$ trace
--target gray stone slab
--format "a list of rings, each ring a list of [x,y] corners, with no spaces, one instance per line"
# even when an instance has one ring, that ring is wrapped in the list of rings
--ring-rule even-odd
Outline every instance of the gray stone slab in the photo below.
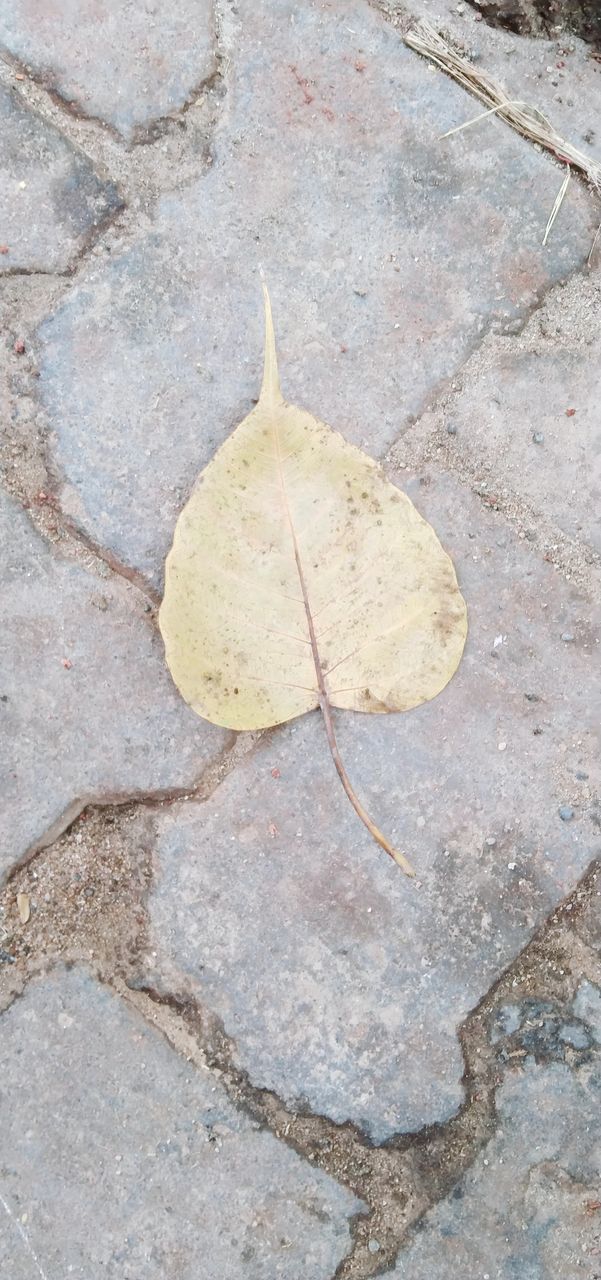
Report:
[[[426,1216],[407,1249],[401,1253],[390,1280],[447,1280],[458,1273],[479,1280],[560,1280],[580,1276],[592,1280],[599,1274],[599,1202],[601,1195],[601,1067],[597,1054],[573,1072],[564,1064],[537,1065],[529,1058],[523,1071],[508,1076],[497,1098],[499,1129],[456,1189]]]
[[[0,1274],[14,1280],[40,1280],[40,1270],[36,1258],[32,1254],[25,1228],[19,1217],[14,1213],[0,1188]]]
[[[48,88],[59,94],[78,113],[99,118],[133,141],[159,118],[179,111],[214,70],[212,7],[208,0],[180,0],[176,6],[157,6],[150,0],[108,0],[100,6],[92,2],[74,7],[71,0],[44,0],[33,7],[25,0],[2,0],[0,7],[0,42]]]
[[[64,271],[107,218],[121,207],[122,202],[115,185],[98,177],[90,161],[73,147],[57,130],[24,104],[17,94],[0,86],[0,239],[2,246],[0,257],[0,274],[17,271]]]
[[[258,395],[263,341],[258,267],[263,264],[271,289],[280,348],[284,392],[376,455],[381,454],[461,361],[490,324],[518,320],[548,285],[579,267],[589,252],[596,216],[593,202],[574,184],[557,235],[543,248],[543,229],[557,192],[557,171],[548,160],[498,122],[492,122],[489,148],[467,130],[452,149],[436,142],[440,133],[464,119],[474,100],[403,45],[397,33],[367,6],[282,3],[276,23],[268,0],[243,0],[232,46],[230,95],[214,140],[214,164],[201,180],[161,200],[149,231],[111,262],[91,263],[85,278],[39,331],[40,395],[49,419],[52,458],[62,483],[62,502],[92,535],[158,582],[178,510],[202,466]]]
[[[457,393],[448,395],[442,406],[424,416],[409,437],[411,446],[438,441],[453,463],[468,464],[472,473],[488,483],[492,493],[514,496],[572,538],[601,552],[601,428],[594,374],[601,360],[601,287],[595,277],[575,280],[555,293],[518,338],[490,337],[461,371]],[[455,433],[448,437],[449,424]]]
[[[587,1023],[596,1042],[601,1045],[601,992],[598,987],[584,979],[580,985],[574,1003],[574,1011],[576,1015]]]
[[[67,1275],[84,1280],[140,1280],[199,1280],[270,1280],[274,1277],[306,1276],[310,1280],[329,1280],[350,1246],[349,1217],[363,1207],[352,1195],[233,1108],[216,1078],[179,1057],[139,1016],[82,972],[60,972],[33,984],[2,1018],[2,1078],[0,1084],[0,1192],[12,1215],[0,1231],[10,1263],[5,1280],[30,1280],[31,1274],[54,1280]],[[14,1230],[15,1218],[22,1224],[27,1244]],[[38,1271],[30,1265],[33,1254],[38,1260]]]
[[[0,874],[4,872],[53,826],[73,801],[87,798],[104,800],[152,790],[192,784],[231,738],[227,733],[199,719],[186,707],[174,688],[164,662],[162,644],[137,592],[114,579],[106,581],[53,554],[15,502],[0,496],[0,541],[3,550],[1,576],[0,691],[2,799]]]
[[[337,715],[341,751],[351,777],[377,822],[414,861],[422,885],[417,887],[372,843],[351,809],[336,778],[317,713],[281,729],[237,769],[206,805],[177,804],[158,818],[158,877],[149,903],[159,984],[182,983],[219,1014],[251,1079],[340,1122],[351,1118],[377,1140],[450,1117],[461,1102],[463,1062],[456,1034],[460,1023],[587,866],[600,840],[575,773],[598,774],[599,691],[594,636],[565,645],[561,632],[592,626],[591,605],[511,533],[501,516],[487,511],[460,486],[429,471],[405,478],[405,486],[453,556],[467,604],[470,628],[465,656],[451,684],[437,699],[403,716]],[[558,808],[569,801],[575,810],[572,822],[561,821]]]

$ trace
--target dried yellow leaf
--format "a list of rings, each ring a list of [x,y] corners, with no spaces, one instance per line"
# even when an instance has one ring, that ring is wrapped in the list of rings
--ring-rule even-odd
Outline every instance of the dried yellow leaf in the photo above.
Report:
[[[376,463],[310,414],[285,402],[280,391],[269,297],[265,289],[266,327],[265,371],[259,402],[208,463],[177,523],[173,545],[167,559],[165,592],[159,617],[168,664],[179,691],[198,714],[217,724],[238,730],[259,729],[279,724],[321,706],[335,763],[351,801],[376,838],[407,871],[412,869],[372,825],[353,792],[337,753],[331,707],[378,713],[407,710],[439,694],[456,670],[463,650],[467,627],[466,610],[451,561],[431,528],[404,493],[388,481]]]

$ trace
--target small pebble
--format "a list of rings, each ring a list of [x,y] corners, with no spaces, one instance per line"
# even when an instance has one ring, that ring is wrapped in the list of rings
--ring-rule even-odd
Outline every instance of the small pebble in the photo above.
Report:
[[[560,805],[558,812],[560,817],[562,821],[567,822],[572,820],[575,812],[572,806],[568,805]]]
[[[540,701],[540,697],[534,693],[526,693],[525,698],[530,702],[535,703]]]
[[[544,437],[543,433],[539,431],[535,431],[532,435],[532,439],[535,444],[540,445],[544,444]]]
[[[569,632],[565,632],[561,634],[561,640],[565,643],[573,643],[575,639],[574,635]]]
[[[496,838],[492,837],[487,837],[485,841],[486,845],[490,847],[494,847],[496,844]]]
[[[581,770],[577,770],[575,774],[576,779],[582,781],[588,780],[589,774]]]
[[[13,349],[16,354],[21,355],[25,353],[25,343],[23,339],[19,337],[14,343]]]
[[[446,425],[447,434],[452,435],[457,435],[457,425],[451,422]]]
[[[379,1252],[381,1247],[379,1242],[375,1239],[371,1238],[368,1243],[368,1251],[372,1254]]]
[[[506,750],[507,744],[506,742],[500,742],[498,745],[498,750],[502,752]]]

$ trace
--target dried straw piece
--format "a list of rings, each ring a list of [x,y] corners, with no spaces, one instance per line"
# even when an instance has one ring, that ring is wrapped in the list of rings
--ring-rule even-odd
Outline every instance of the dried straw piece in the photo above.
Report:
[[[547,223],[542,243],[546,245],[548,237],[552,228],[564,198],[567,190],[571,172],[570,166],[566,165],[566,174],[555,201]]]
[[[542,112],[524,102],[512,100],[496,82],[455,51],[427,21],[421,21],[416,28],[406,33],[405,42],[415,51],[428,58],[488,106],[489,110],[442,135],[447,137],[493,114],[499,115],[524,137],[546,149],[565,165],[568,170],[548,221],[543,244],[546,242],[566,192],[571,167],[576,168],[584,175],[596,193],[601,197],[601,165],[561,137]],[[598,236],[598,232],[589,256],[589,264]]]

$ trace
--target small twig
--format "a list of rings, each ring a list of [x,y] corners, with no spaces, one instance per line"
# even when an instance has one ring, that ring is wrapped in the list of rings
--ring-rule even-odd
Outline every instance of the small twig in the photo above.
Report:
[[[513,102],[501,103],[453,128],[439,136],[439,140],[443,140],[467,128],[492,115],[504,110],[509,106],[524,106],[525,104],[518,99]]]
[[[595,234],[588,257],[587,261],[587,265],[590,266],[592,262],[593,255],[601,232],[601,223],[600,223]]]
[[[332,709],[325,688],[320,697],[320,704],[323,716],[329,746],[336,769],[345,791],[355,811],[373,838],[401,868],[410,877],[415,877],[415,870],[406,857],[394,847],[370,818],[357,796],[348,777],[340,755],[333,725]]]

